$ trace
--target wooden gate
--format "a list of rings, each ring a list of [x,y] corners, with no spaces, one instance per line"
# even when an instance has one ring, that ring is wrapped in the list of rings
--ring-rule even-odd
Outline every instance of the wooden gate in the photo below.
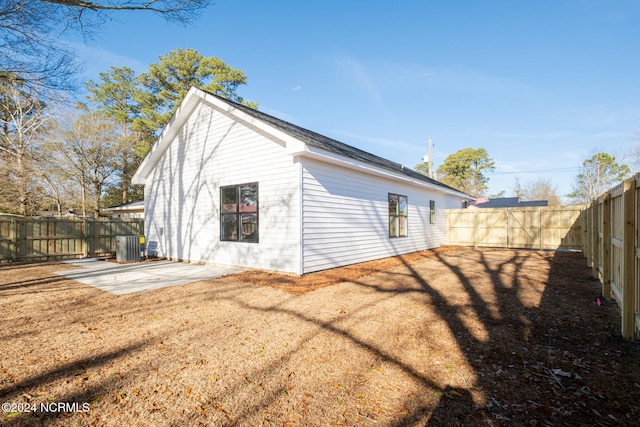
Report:
[[[481,208],[453,209],[447,210],[448,226],[448,238],[449,244],[468,246],[543,249],[566,249],[581,250],[582,227],[580,216],[584,206],[569,206],[567,207],[537,207],[481,209]]]

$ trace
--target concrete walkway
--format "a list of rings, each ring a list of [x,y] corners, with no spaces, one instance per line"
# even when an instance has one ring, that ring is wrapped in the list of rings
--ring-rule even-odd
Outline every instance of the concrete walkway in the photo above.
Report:
[[[93,259],[77,259],[62,262],[82,267],[82,269],[60,271],[55,273],[77,281],[117,295],[121,295],[194,282],[223,276],[243,271],[241,268],[227,266],[190,264],[172,261],[155,261],[125,264],[121,264]]]

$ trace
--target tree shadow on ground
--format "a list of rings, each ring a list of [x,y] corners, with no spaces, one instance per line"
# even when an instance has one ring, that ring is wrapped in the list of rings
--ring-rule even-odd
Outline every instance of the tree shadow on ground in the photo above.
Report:
[[[615,309],[605,313],[596,303],[600,285],[590,277],[590,273],[580,253],[528,251],[520,250],[509,260],[497,264],[489,259],[496,251],[473,251],[479,257],[477,267],[490,277],[491,287],[481,286],[473,269],[460,267],[445,256],[435,256],[455,274],[468,299],[468,306],[483,322],[488,334],[486,339],[478,339],[463,324],[463,307],[451,307],[440,294],[434,296],[442,301],[434,305],[455,335],[458,346],[477,375],[478,383],[467,390],[448,386],[435,410],[430,415],[428,425],[471,425],[499,423],[513,425],[634,425],[639,408],[623,403],[629,396],[622,392],[626,379],[616,386],[616,372],[621,366],[614,354],[627,360],[630,367],[637,368],[639,360],[637,348],[633,344],[622,342],[615,324]],[[411,266],[406,266],[427,294],[435,294],[424,277]],[[484,407],[476,399],[470,399],[471,391],[483,393]],[[536,261],[541,271],[531,271],[530,261]],[[409,417],[396,425],[410,424],[416,419]],[[636,386],[631,393],[637,399],[640,395]],[[547,276],[539,284],[540,272]]]
[[[638,352],[634,345],[619,340],[617,312],[606,300],[598,307],[599,288],[580,254],[531,251],[464,249],[401,265],[388,271],[299,296],[223,279],[121,297],[83,288],[66,301],[43,293],[43,312],[11,314],[26,323],[12,330],[25,334],[10,341],[11,336],[0,336],[1,342],[28,346],[13,352],[31,360],[45,357],[49,348],[66,350],[61,361],[3,384],[6,374],[0,371],[0,397],[13,402],[44,389],[59,401],[96,402],[87,417],[52,414],[33,419],[46,425],[63,425],[65,421],[109,425],[130,424],[143,419],[150,424],[262,425],[267,424],[302,425],[340,424],[349,425],[633,425],[638,415],[640,373]],[[17,288],[0,295],[21,310],[30,310],[31,302]],[[33,346],[40,334],[53,340],[63,330],[70,344]],[[29,424],[31,417],[23,415],[10,420],[11,425]],[[61,322],[54,318],[62,312],[73,313]]]
[[[392,272],[385,274],[379,284],[357,280],[356,284],[384,296],[369,304],[364,304],[350,311],[350,315],[355,316],[369,305],[380,304],[382,300],[408,295],[422,300],[422,304],[435,308],[438,318],[444,320],[450,333],[455,336],[458,351],[462,353],[468,365],[476,368],[476,374],[484,373],[485,364],[489,363],[490,371],[508,379],[507,368],[514,365],[502,366],[505,360],[517,359],[521,346],[529,340],[531,311],[542,310],[538,307],[526,306],[519,297],[522,290],[522,270],[531,258],[545,264],[551,255],[524,251],[516,252],[511,258],[497,263],[489,260],[483,251],[469,251],[454,255],[456,259],[467,258],[467,265],[462,267],[451,261],[450,256],[437,255],[438,261],[452,272],[457,279],[457,283],[451,283],[454,294],[443,292],[441,287],[433,287],[428,272],[420,271],[415,264],[405,263],[401,272]],[[511,420],[507,416],[487,410],[487,406],[504,406],[503,402],[492,396],[488,396],[489,402],[480,402],[472,398],[472,391],[477,395],[482,384],[470,384],[468,389],[434,380],[425,375],[411,363],[406,363],[383,347],[363,339],[341,325],[342,319],[336,318],[320,322],[310,314],[277,305],[262,307],[236,300],[247,310],[286,313],[304,322],[317,324],[319,328],[316,333],[329,333],[337,338],[344,338],[362,349],[375,354],[381,362],[392,364],[427,390],[431,390],[441,398],[435,412],[432,406],[418,407],[407,413],[396,425],[406,425],[429,419],[429,423],[435,425],[445,425],[449,423],[487,423],[495,416],[499,420]],[[474,330],[470,329],[470,321],[475,319],[477,323]],[[500,367],[490,362],[493,358],[500,362]],[[482,282],[479,288],[474,277]],[[545,286],[540,286],[539,293],[543,292]],[[482,329],[485,333],[478,334],[477,329]],[[485,380],[480,374],[479,382]],[[406,407],[416,406],[406,403]]]

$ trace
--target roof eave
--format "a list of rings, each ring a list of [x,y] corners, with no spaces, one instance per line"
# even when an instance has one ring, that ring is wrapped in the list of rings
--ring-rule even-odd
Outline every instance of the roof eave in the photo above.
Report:
[[[307,146],[304,142],[254,117],[206,92],[196,88],[192,87],[174,114],[133,176],[132,183],[144,185],[151,172],[199,102],[204,102],[223,114],[233,117],[251,128],[257,129],[269,135],[274,140],[286,146],[287,152],[305,150]]]
[[[149,176],[171,143],[193,111],[200,102],[204,102],[220,112],[242,122],[246,125],[260,132],[286,148],[286,152],[294,158],[299,156],[313,158],[363,172],[409,183],[470,200],[471,196],[452,188],[412,177],[408,174],[381,166],[349,157],[308,144],[303,140],[285,131],[242,110],[242,106],[236,106],[208,92],[192,87],[189,91],[169,122],[166,126],[132,178],[132,184],[145,184]],[[350,145],[350,149],[357,150]]]
[[[140,185],[144,185],[151,172],[187,119],[198,103],[199,99],[199,89],[192,87],[178,107],[171,119],[165,127],[152,147],[134,174],[131,180],[132,184]]]
[[[363,163],[322,150],[314,150],[312,151],[307,149],[303,151],[293,152],[288,153],[295,157],[301,157],[311,159],[357,171],[363,173],[406,183],[433,190],[458,197],[468,199],[470,196],[462,192],[425,181],[412,178],[409,176],[375,166]]]

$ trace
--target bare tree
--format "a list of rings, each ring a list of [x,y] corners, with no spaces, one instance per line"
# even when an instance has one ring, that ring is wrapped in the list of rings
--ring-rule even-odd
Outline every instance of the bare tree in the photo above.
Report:
[[[73,210],[74,206],[79,205],[77,194],[80,192],[78,184],[72,179],[63,156],[55,148],[55,144],[51,144],[47,141],[39,150],[39,158],[38,167],[34,172],[36,177],[39,181],[45,193],[45,197],[44,201],[48,202],[49,206],[54,205],[56,215],[59,217]]]
[[[61,35],[69,31],[80,32],[86,40],[91,38],[95,31],[114,13],[121,11],[145,11],[158,14],[170,21],[186,24],[197,18],[201,10],[209,4],[211,0],[147,0],[143,1],[125,0],[98,0],[94,1],[76,0],[1,0],[0,5],[0,80],[20,80],[30,86],[36,86],[46,89],[68,89],[74,86],[73,76],[79,67],[74,54],[68,46],[61,42]]]
[[[633,145],[625,150],[622,154],[622,159],[625,163],[629,165],[632,170],[636,172],[640,172],[640,132],[636,131],[629,139]]]
[[[589,203],[596,198],[615,185],[629,176],[631,171],[626,164],[619,164],[614,156],[604,152],[599,152],[583,162],[583,170],[576,178],[576,183],[574,191],[568,197],[582,203]]]
[[[13,81],[0,82],[0,161],[2,165],[2,173],[0,178],[2,190],[0,196],[5,210],[14,211],[24,215],[29,215],[35,213],[43,196],[43,192],[34,172],[38,169],[38,151],[51,120],[46,103],[33,94],[31,90],[23,84]]]
[[[551,180],[545,178],[541,178],[537,180],[526,184],[521,191],[521,198],[528,201],[537,200],[547,200],[550,206],[560,206],[562,203],[556,186],[551,183]]]
[[[82,215],[86,217],[89,211],[96,217],[100,216],[101,201],[105,188],[111,181],[116,173],[118,156],[116,131],[114,123],[102,113],[96,112],[89,112],[81,115],[74,120],[68,128],[63,128],[51,145],[52,153],[57,154],[68,177],[80,186],[82,205]]]
[[[520,181],[520,179],[517,175],[514,179],[514,183],[513,192],[514,196],[520,198],[524,196],[524,191]]]
[[[73,81],[69,78],[78,70],[78,66],[70,49],[59,41],[58,36],[74,23],[70,16],[64,13],[63,9],[53,4],[39,1],[17,0],[8,0],[0,2],[0,80],[17,82],[42,89],[49,89],[53,88],[65,90],[73,87]]]
[[[192,21],[197,17],[200,10],[210,4],[211,0],[146,0],[142,1],[124,0],[100,0],[96,1],[74,0],[41,0],[44,2],[69,7],[74,18],[78,20],[82,20],[82,15],[87,11],[99,12],[102,11],[149,11],[162,15],[168,20],[183,23],[187,23]]]

